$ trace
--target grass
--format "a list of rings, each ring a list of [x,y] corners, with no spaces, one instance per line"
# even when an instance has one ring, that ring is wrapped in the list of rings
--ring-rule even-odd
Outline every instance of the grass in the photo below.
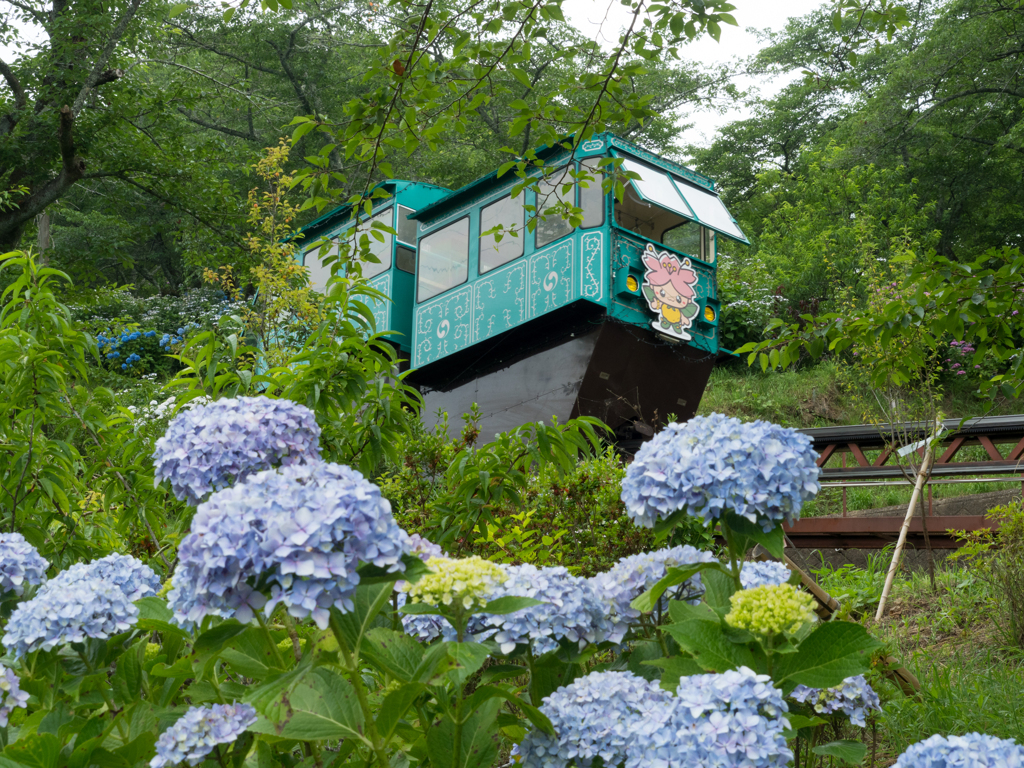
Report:
[[[811,367],[779,372],[762,373],[739,362],[715,367],[698,412],[705,415],[717,411],[746,420],[765,419],[794,429],[864,423],[871,419],[857,403],[866,399],[844,391],[840,366],[827,362]],[[849,511],[909,505],[913,487],[905,485],[846,488],[846,506]],[[981,416],[987,401],[976,395],[976,385],[957,381],[952,383],[940,408],[950,418]],[[951,498],[1019,488],[1013,483],[978,483],[932,485],[932,499]],[[842,514],[843,494],[842,489],[826,489],[813,501],[805,504],[802,514],[807,517]],[[1016,413],[1024,406],[1016,401],[999,399],[991,411],[992,415]],[[957,457],[961,461],[985,459],[986,453],[981,446],[971,446],[961,450]],[[877,457],[879,451],[865,451],[865,457],[871,462]]]
[[[1021,705],[1024,682],[1024,650],[1006,647],[994,619],[997,599],[990,586],[968,568],[950,562],[937,570],[935,592],[924,573],[905,574],[895,582],[886,618],[876,624],[868,620],[873,633],[887,643],[887,647],[922,683],[919,697],[904,696],[894,685],[876,681],[876,687],[883,700],[884,710],[879,719],[879,766],[890,765],[908,746],[933,734],[962,734],[975,731],[1024,743],[1024,709]],[[881,555],[865,569],[845,568],[836,570],[826,567],[815,572],[820,584],[834,595],[848,595],[868,617],[873,615],[884,578],[885,556]]]

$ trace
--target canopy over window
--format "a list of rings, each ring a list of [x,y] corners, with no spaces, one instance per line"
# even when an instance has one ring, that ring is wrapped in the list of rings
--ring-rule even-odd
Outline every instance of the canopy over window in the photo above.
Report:
[[[640,174],[641,179],[631,181],[637,193],[647,202],[675,212],[725,236],[745,243],[749,242],[717,195],[711,192],[693,185],[666,171],[628,157],[623,157],[622,169]]]

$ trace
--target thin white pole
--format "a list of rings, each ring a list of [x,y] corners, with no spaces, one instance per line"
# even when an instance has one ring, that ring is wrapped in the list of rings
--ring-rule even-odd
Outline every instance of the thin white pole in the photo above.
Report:
[[[919,471],[908,509],[900,531],[893,557],[889,568],[877,611],[874,620],[879,621],[884,615],[886,604],[905,544],[911,521],[914,516],[919,497],[931,466],[933,451],[932,441],[930,439],[925,450],[925,455]]]

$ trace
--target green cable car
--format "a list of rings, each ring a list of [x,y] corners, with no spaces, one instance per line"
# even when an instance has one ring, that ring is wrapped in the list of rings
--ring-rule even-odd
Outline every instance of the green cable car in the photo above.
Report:
[[[454,192],[411,182],[384,182],[392,197],[377,204],[372,214],[399,231],[394,243],[374,244],[381,265],[364,265],[364,276],[393,299],[390,307],[375,308],[379,330],[387,329],[414,371],[409,378],[425,397],[424,418],[430,425],[439,409],[456,416],[479,404],[484,434],[507,430],[528,421],[591,415],[613,426],[620,441],[640,440],[671,416],[684,421],[695,413],[719,350],[716,272],[718,237],[749,242],[716,193],[714,181],[606,132],[583,142],[572,155],[559,146],[540,151],[549,175],[513,199],[510,191],[523,181],[510,172],[499,178],[496,171]],[[600,159],[622,158],[621,169],[641,176],[626,183],[623,202],[602,190]],[[529,232],[527,205],[542,212],[561,200],[583,209],[582,221],[576,229],[556,214],[545,217]],[[343,230],[352,213],[341,208],[305,228],[314,236]],[[596,177],[588,184],[573,182],[569,169]],[[306,255],[314,285],[318,285],[317,259]],[[500,240],[487,232],[500,225],[505,233]],[[573,183],[565,199],[561,198],[564,183]]]

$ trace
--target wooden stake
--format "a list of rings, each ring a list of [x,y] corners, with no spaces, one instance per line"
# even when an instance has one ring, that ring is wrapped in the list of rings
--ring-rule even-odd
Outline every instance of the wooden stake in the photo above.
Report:
[[[920,495],[931,466],[933,454],[933,447],[929,441],[908,508],[898,539],[875,617],[875,621],[880,621],[884,614],[887,600],[902,555],[911,521],[915,513]]]

